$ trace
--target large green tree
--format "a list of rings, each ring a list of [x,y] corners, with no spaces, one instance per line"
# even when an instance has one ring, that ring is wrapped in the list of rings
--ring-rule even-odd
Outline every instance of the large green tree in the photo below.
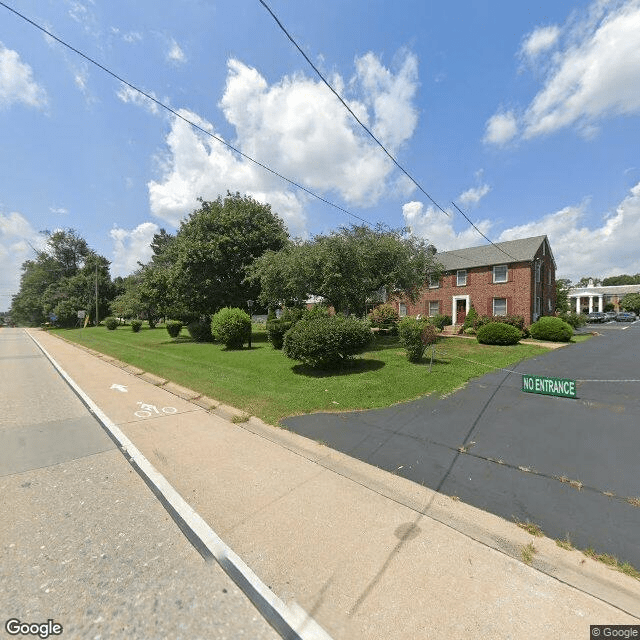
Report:
[[[321,296],[337,311],[361,314],[365,312],[367,302],[378,297],[383,289],[389,295],[398,294],[415,301],[428,275],[437,275],[440,269],[432,248],[423,240],[408,234],[405,229],[389,229],[379,224],[375,229],[367,226],[352,225],[324,235],[319,235],[308,241],[292,243],[278,252],[267,252],[253,264],[250,276],[261,283],[260,301],[264,304],[273,305],[293,300],[300,302],[311,296]]]
[[[632,311],[637,314],[640,313],[640,294],[636,293],[629,293],[624,296],[620,302],[621,308],[628,311]]]
[[[570,304],[568,294],[572,285],[570,279],[556,279],[556,311],[562,313],[566,313],[570,311]]]
[[[18,324],[37,325],[49,320],[53,316],[57,318],[56,322],[66,326],[73,326],[77,321],[77,310],[86,310],[93,318],[95,314],[96,300],[95,286],[97,275],[98,287],[98,311],[101,318],[107,313],[109,301],[113,296],[113,286],[109,272],[109,262],[90,249],[84,239],[73,229],[53,231],[45,231],[46,241],[43,249],[35,251],[35,259],[26,261],[22,266],[20,290],[12,299],[12,318]]]
[[[623,274],[616,276],[612,276],[602,279],[602,286],[616,286],[625,285],[640,284],[640,274],[632,275]]]
[[[267,250],[281,250],[289,239],[283,221],[271,210],[270,205],[260,203],[248,196],[228,193],[226,197],[211,202],[200,199],[201,207],[183,221],[175,239],[171,244],[171,263],[168,286],[175,297],[173,304],[187,313],[197,316],[209,316],[224,307],[245,307],[248,299],[256,300],[260,292],[259,282],[246,280],[247,267]]]

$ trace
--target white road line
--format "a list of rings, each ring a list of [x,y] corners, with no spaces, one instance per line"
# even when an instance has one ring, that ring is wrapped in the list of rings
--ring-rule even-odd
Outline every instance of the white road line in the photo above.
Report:
[[[222,540],[206,522],[180,495],[167,480],[146,458],[126,436],[90,398],[55,360],[31,333],[26,331],[60,374],[90,409],[138,469],[154,487],[210,552],[224,570],[245,593],[268,622],[285,638],[293,640],[332,640],[326,631],[298,605],[294,601],[287,605],[270,590],[241,558],[229,547]],[[253,593],[247,593],[246,582]]]

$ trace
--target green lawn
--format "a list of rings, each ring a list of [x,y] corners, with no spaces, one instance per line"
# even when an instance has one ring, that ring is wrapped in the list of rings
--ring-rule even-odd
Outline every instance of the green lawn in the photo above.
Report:
[[[429,351],[421,364],[410,364],[395,337],[377,337],[369,350],[357,359],[350,368],[336,373],[318,372],[289,360],[267,342],[264,328],[254,326],[253,349],[229,351],[219,344],[193,343],[185,330],[177,340],[171,339],[163,326],[152,330],[146,327],[134,334],[129,326],[121,326],[113,332],[103,327],[68,330],[53,330],[55,334],[76,342],[197,391],[214,399],[236,407],[273,425],[286,416],[319,411],[337,411],[383,407],[429,394],[447,394],[463,386],[467,381],[490,371],[495,367],[506,367],[521,360],[546,353],[548,349],[534,345],[519,345],[504,347],[481,345],[474,340],[444,337],[436,346],[436,354],[431,372]]]

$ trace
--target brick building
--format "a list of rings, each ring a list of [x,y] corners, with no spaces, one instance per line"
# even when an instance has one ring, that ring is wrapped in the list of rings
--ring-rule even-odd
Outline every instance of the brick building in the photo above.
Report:
[[[400,315],[425,316],[450,315],[454,324],[462,324],[472,305],[479,315],[521,315],[529,325],[543,315],[554,315],[556,303],[556,264],[546,235],[434,254],[442,269],[441,278],[432,278],[423,287],[420,298],[416,305],[404,300],[396,301]]]

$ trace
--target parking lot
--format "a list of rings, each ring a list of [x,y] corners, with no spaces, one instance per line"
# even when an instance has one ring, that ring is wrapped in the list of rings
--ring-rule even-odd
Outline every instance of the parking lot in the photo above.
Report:
[[[609,553],[640,568],[640,476],[637,472],[637,453],[640,448],[640,323],[615,322],[582,326],[580,333],[599,333],[593,339],[556,350],[519,364],[510,371],[495,371],[472,381],[463,390],[443,399],[428,397],[380,410],[299,416],[282,421],[288,429],[322,442],[335,449],[506,518],[539,525],[553,539],[570,539],[576,547]],[[577,399],[523,393],[521,374],[576,379]]]

